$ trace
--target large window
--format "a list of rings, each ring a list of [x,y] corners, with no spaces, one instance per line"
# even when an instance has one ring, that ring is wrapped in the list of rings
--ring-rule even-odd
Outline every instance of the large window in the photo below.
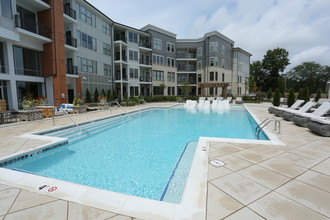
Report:
[[[109,24],[104,21],[102,21],[102,29],[103,33],[104,33],[108,35],[112,34],[111,33],[111,29],[110,24]]]
[[[2,42],[0,42],[0,73],[4,73],[6,72],[5,69],[4,59],[3,48]]]
[[[15,74],[20,75],[41,76],[40,65],[40,55],[38,51],[36,51],[19,47],[15,46],[13,48],[14,56]]]
[[[138,69],[130,68],[130,78],[133,79],[133,78],[138,79],[138,74],[139,70]]]
[[[136,33],[130,32],[129,33],[129,42],[138,43],[138,35]]]
[[[138,51],[129,50],[129,60],[136,61],[138,61]]]
[[[111,45],[106,43],[103,43],[103,54],[110,56],[111,56]]]
[[[157,49],[162,50],[162,40],[155,38],[154,39],[154,48]]]
[[[153,64],[160,65],[164,65],[164,57],[162,56],[153,54]]]
[[[28,82],[21,81],[17,81],[17,92],[18,102],[21,103],[26,96],[31,96],[35,98],[38,97],[43,96],[42,91],[42,83]]]
[[[83,47],[87,48],[91,50],[97,51],[97,42],[96,38],[93,37],[83,32],[81,32],[77,30],[77,41],[78,45],[82,46]]]
[[[209,60],[209,65],[212,66],[218,66],[218,57],[210,57]]]
[[[210,42],[209,46],[210,48],[209,47],[210,52],[218,52],[218,42]]]
[[[107,76],[112,76],[112,66],[107,64],[104,64],[104,75]]]
[[[153,73],[153,80],[164,81],[164,72],[162,71],[158,71],[154,70]]]
[[[200,48],[197,48],[197,56],[200,57],[202,56],[202,47],[198,47]]]
[[[97,61],[92,60],[80,57],[78,57],[78,71],[92,73],[97,74]]]
[[[95,27],[96,27],[96,18],[95,14],[94,14],[90,11],[84,7],[80,5],[77,2],[76,4],[76,10],[78,11],[80,20],[81,20]]]
[[[12,10],[12,4],[11,0],[2,0],[0,1],[1,3],[1,8],[2,16],[9,19],[13,19]]]

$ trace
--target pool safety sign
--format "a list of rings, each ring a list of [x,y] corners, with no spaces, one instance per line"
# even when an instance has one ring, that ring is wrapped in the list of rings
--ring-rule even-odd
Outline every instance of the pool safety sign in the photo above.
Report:
[[[45,191],[51,193],[55,192],[57,189],[57,187],[55,186],[43,185],[39,187],[38,186],[39,191]]]

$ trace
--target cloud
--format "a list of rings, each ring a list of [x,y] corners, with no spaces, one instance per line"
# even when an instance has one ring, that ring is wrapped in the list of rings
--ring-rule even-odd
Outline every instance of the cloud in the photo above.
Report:
[[[138,2],[131,0],[109,0],[105,2],[104,0],[88,0],[115,21],[121,23],[137,28],[141,28],[149,23],[176,33],[178,38],[196,38],[201,37],[207,32],[216,30],[235,41],[235,46],[243,49],[253,54],[251,60],[261,60],[267,50],[279,47],[284,48],[289,51],[289,56],[292,64],[298,65],[306,59],[311,60],[324,65],[330,65],[329,52],[330,43],[329,39],[330,33],[330,17],[329,12],[330,4],[330,0],[254,0],[250,1],[242,0],[186,0],[176,1],[172,0],[164,1],[158,1],[146,0]]]

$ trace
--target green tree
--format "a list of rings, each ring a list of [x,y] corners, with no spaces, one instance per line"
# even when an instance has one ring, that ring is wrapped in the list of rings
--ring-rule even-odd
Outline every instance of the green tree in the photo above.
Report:
[[[295,100],[295,97],[294,90],[292,87],[289,92],[287,104],[288,104],[288,107],[290,107],[294,104]]]
[[[166,85],[163,83],[158,86],[161,88],[163,94],[163,96],[166,88]]]
[[[319,89],[318,88],[317,93],[315,97],[315,102],[317,102],[321,97],[321,90]]]
[[[274,106],[279,106],[280,104],[280,98],[281,98],[280,94],[280,90],[277,88],[275,91],[273,99],[273,102],[272,102]]]
[[[182,85],[181,88],[182,94],[183,92],[184,97],[187,96],[188,96],[189,92],[190,94],[191,88],[189,82],[185,81]]]
[[[101,92],[101,96],[106,96],[105,90],[102,88]]]
[[[253,79],[257,88],[257,91],[264,91],[267,89],[264,89],[264,85],[266,81],[266,74],[263,68],[262,63],[261,61],[254,61],[250,66],[250,76],[254,78]]]
[[[302,100],[304,100],[304,94],[303,96],[304,92],[303,90],[305,89],[301,88],[300,88],[298,94],[297,99]]]
[[[95,88],[94,95],[94,100],[92,101],[97,102],[98,102],[99,93],[98,92],[97,88]]]
[[[253,76],[251,74],[248,79],[248,87],[250,92],[255,92],[256,82]]]
[[[86,95],[85,102],[87,103],[91,103],[92,102],[91,95],[91,94],[88,88],[86,90]]]
[[[327,80],[330,79],[330,68],[326,66],[321,66],[320,64],[313,62],[303,62],[303,63],[291,69],[287,74],[288,80],[288,84],[295,89],[303,88],[308,87],[309,91],[312,93],[316,93],[318,88],[322,88],[322,89],[326,87]]]
[[[272,90],[270,87],[269,89],[266,96],[269,101],[272,97]]]
[[[278,79],[278,87],[280,91],[280,92],[284,98],[285,96],[285,78],[283,76],[279,76]]]
[[[107,97],[108,101],[113,101],[114,100],[114,96],[112,91],[110,88],[107,92]]]
[[[310,96],[308,87],[305,87],[302,92],[302,98],[305,102],[304,103],[308,102],[310,100]]]
[[[262,66],[267,75],[267,78],[265,86],[268,88],[270,88],[274,89],[278,87],[278,83],[279,73],[284,71],[286,67],[290,64],[288,56],[289,52],[283,48],[275,48],[277,49],[269,50],[267,51],[262,61]]]

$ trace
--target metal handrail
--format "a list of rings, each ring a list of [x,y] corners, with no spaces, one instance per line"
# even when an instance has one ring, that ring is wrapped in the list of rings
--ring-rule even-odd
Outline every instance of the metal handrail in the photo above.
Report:
[[[255,134],[258,138],[259,136],[260,131],[262,131],[264,127],[265,127],[270,123],[273,121],[274,121],[274,131],[277,131],[278,134],[280,134],[281,126],[280,121],[274,118],[267,118],[259,124],[256,128],[256,130],[255,128],[256,132]]]
[[[117,104],[119,107],[123,107],[116,101],[113,101],[109,102],[109,109],[111,114],[111,104],[113,103]],[[127,114],[127,111],[124,109],[125,114]]]
[[[80,131],[80,134],[84,132],[87,134],[88,134],[88,131],[82,129],[71,117],[67,112],[68,111],[65,111],[60,105],[59,108],[63,111],[66,116],[68,116],[68,117]]]

